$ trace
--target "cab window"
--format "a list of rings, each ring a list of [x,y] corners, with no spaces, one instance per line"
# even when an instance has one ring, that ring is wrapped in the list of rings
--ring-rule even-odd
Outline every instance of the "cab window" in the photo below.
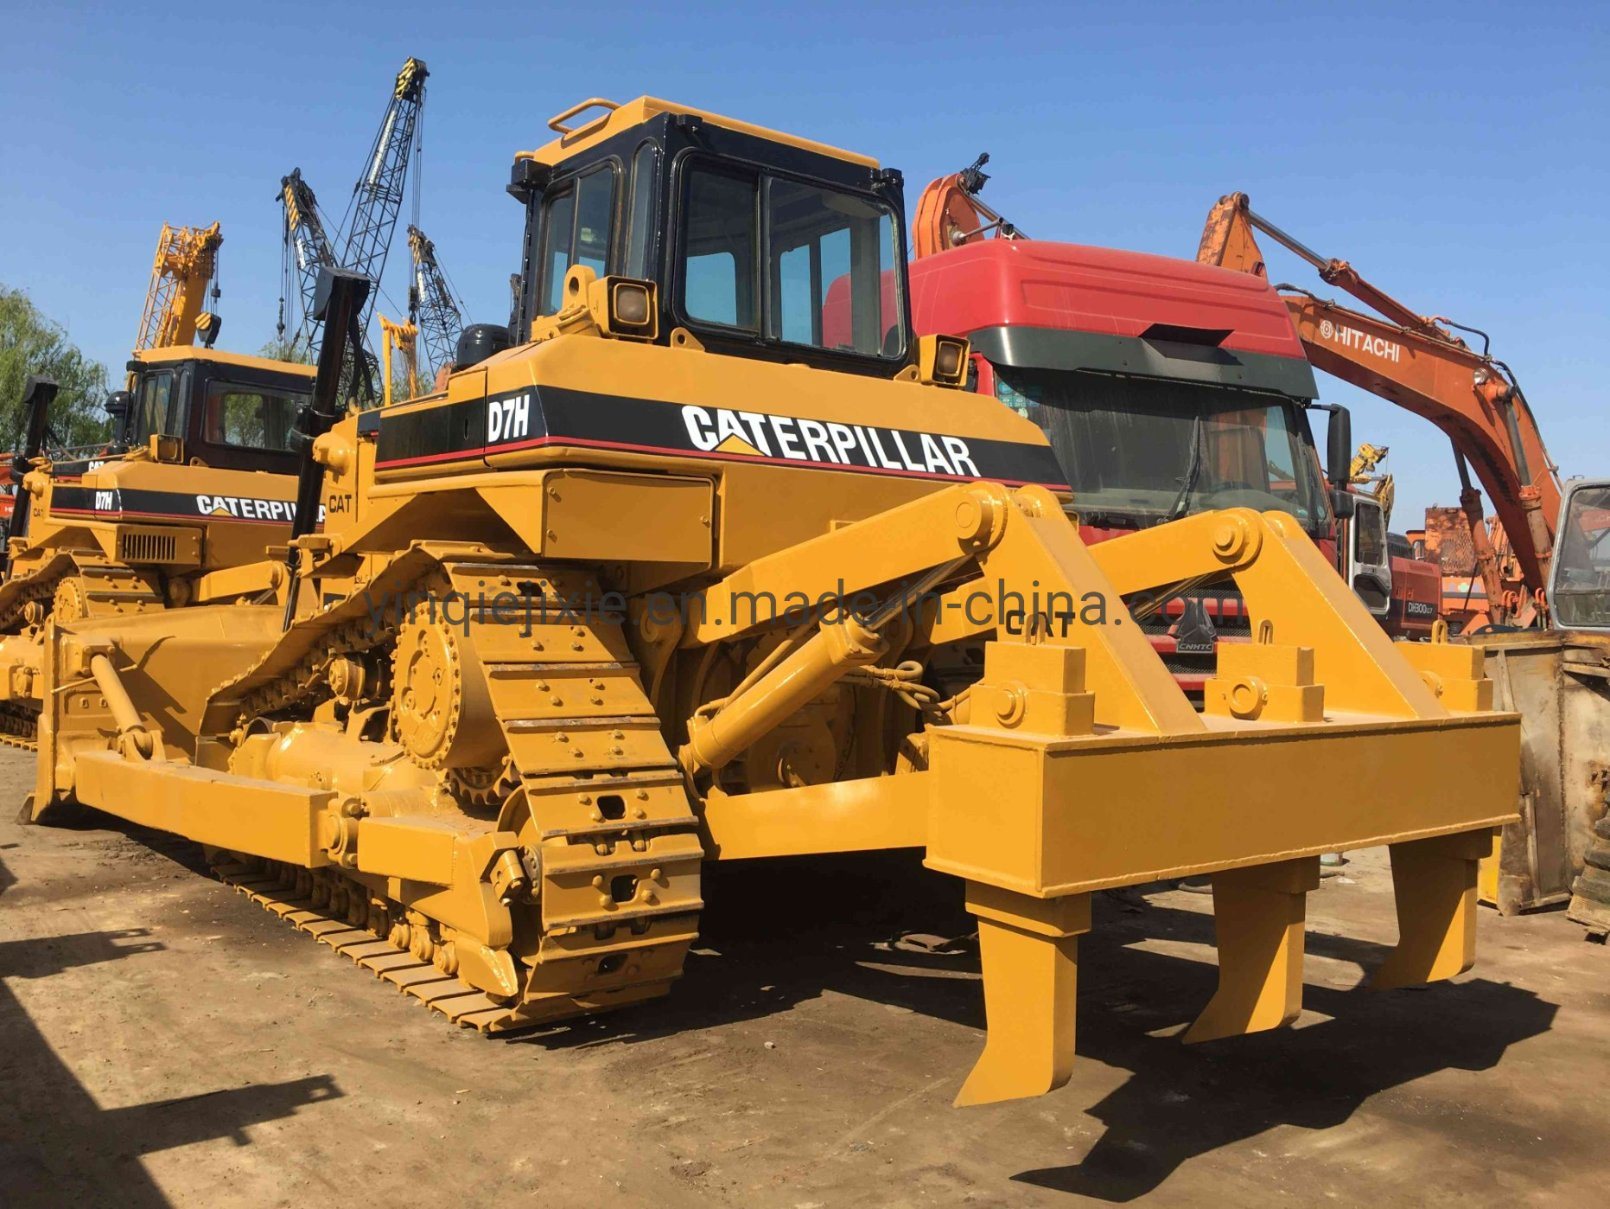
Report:
[[[653,142],[644,142],[633,156],[631,180],[631,199],[626,231],[625,260],[622,270],[624,276],[641,279],[653,275],[650,264],[657,172],[658,150]]]
[[[290,452],[290,433],[299,407],[307,398],[303,395],[283,394],[251,386],[216,382],[208,384],[204,415],[203,439],[210,444],[276,452]]]
[[[1362,566],[1380,567],[1388,563],[1388,549],[1384,514],[1378,505],[1358,500],[1355,504],[1354,544],[1355,562]]]
[[[748,331],[758,331],[758,234],[757,187],[754,181],[702,169],[690,174],[686,211],[687,238],[682,278],[684,312],[691,318]]]
[[[1610,628],[1610,486],[1586,484],[1571,490],[1552,573],[1552,602],[1557,623],[1565,627]]]
[[[686,172],[678,308],[688,320],[738,329],[780,343],[889,359],[904,357],[905,343],[895,217],[891,209],[868,195],[763,173],[743,174],[699,163]]]
[[[615,170],[606,164],[585,173],[560,191],[549,195],[545,201],[540,259],[542,277],[539,296],[539,314],[549,315],[561,310],[563,283],[566,272],[575,265],[585,265],[603,277],[608,271],[610,244],[614,208]]]
[[[153,435],[180,435],[174,388],[174,374],[170,371],[147,373],[141,383],[133,431],[134,438],[141,442]]]
[[[776,178],[768,182],[767,229],[772,289],[769,335],[784,342],[894,357],[903,352],[893,281],[894,225],[889,209],[850,194]]]

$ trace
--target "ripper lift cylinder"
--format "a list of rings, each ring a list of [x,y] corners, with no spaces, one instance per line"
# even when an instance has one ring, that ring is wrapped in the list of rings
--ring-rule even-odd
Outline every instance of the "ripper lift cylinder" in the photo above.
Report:
[[[869,665],[883,655],[887,645],[876,632],[854,618],[846,615],[838,624],[824,625],[813,637],[747,691],[710,716],[697,718],[690,724],[684,759],[693,767],[715,770],[725,765],[830,686],[852,667]]]

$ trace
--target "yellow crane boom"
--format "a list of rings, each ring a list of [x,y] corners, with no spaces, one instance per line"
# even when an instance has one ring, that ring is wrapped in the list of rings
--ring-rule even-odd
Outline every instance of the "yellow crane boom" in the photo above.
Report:
[[[218,221],[205,228],[163,226],[156,249],[151,277],[134,351],[191,345],[199,332],[207,348],[212,346],[221,324],[217,315],[203,309],[208,284],[216,277],[218,252],[222,239]]]

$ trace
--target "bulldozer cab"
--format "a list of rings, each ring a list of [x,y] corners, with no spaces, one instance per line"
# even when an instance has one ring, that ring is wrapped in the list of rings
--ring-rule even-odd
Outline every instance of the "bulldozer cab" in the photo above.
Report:
[[[198,463],[217,468],[295,474],[297,457],[290,447],[290,433],[298,410],[310,397],[314,368],[195,348],[178,348],[141,353],[129,362],[129,396],[121,411],[117,444],[125,449],[155,446],[160,460]]]
[[[527,207],[526,238],[514,335],[522,343],[535,325],[564,310],[566,274],[574,266],[651,285],[652,322],[631,333],[661,344],[691,336],[710,351],[892,377],[914,361],[905,279],[902,178],[864,157],[645,97],[626,105],[589,101],[549,122],[560,138],[545,148],[516,157],[509,191]],[[575,116],[597,110],[602,115],[574,125]]]

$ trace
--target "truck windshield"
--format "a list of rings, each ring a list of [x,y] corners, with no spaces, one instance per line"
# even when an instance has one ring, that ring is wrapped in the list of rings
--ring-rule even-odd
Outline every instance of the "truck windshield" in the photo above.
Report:
[[[1075,510],[1095,523],[1103,519],[1142,526],[1206,510],[1233,507],[1283,510],[1296,516],[1310,533],[1321,536],[1330,522],[1316,455],[1298,406],[1283,397],[1232,387],[1071,371],[1049,371],[997,367],[997,397],[1045,430],[1073,488]]]
[[[1567,628],[1610,628],[1610,485],[1592,485],[1576,488],[1570,495],[1560,535],[1553,573],[1552,602],[1555,625]]]

